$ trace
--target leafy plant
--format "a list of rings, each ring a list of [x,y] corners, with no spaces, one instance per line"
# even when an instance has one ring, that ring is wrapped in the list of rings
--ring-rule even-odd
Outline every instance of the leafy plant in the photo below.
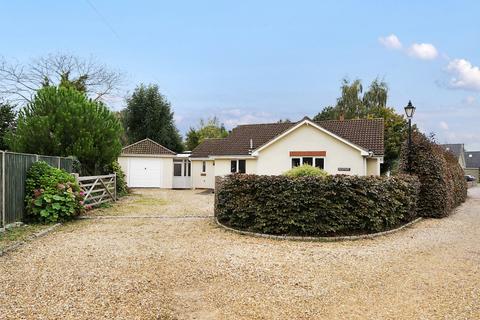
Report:
[[[328,175],[328,173],[322,169],[305,164],[306,165],[298,166],[296,167],[291,169],[284,173],[285,176],[292,177],[302,177],[311,176],[324,177]]]
[[[125,195],[128,194],[128,189],[125,175],[118,161],[113,161],[105,170],[106,172],[111,173],[116,173],[116,188],[117,196],[120,197]]]
[[[338,175],[331,175],[324,177],[312,177],[262,176],[241,174],[228,176],[217,185],[215,213],[218,220],[223,224],[239,229],[270,234],[281,234],[311,236],[362,234],[387,230],[412,220],[416,217],[416,206],[419,189],[419,183],[417,177],[406,175],[391,177],[365,177]]]
[[[52,167],[45,162],[40,161],[33,164],[27,173],[26,186],[26,207],[27,217],[35,221],[45,223],[69,220],[75,216],[83,212],[83,193],[72,175],[60,169]]]

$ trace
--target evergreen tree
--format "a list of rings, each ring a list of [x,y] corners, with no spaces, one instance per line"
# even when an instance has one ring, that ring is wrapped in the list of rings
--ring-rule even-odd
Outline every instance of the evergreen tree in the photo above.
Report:
[[[150,85],[146,86],[142,84],[137,87],[133,93],[127,100],[127,106],[124,113],[124,124],[129,142],[130,144],[143,139],[149,138],[170,149],[176,152],[184,151],[181,137],[175,125],[173,116],[174,114],[171,110],[171,105],[164,96],[160,93],[157,85]]]
[[[81,162],[82,174],[87,175],[104,173],[103,168],[116,160],[121,151],[120,138],[122,134],[122,126],[116,117],[103,103],[91,100],[86,95],[69,86],[54,87],[50,86],[38,90],[32,101],[20,111],[16,130],[8,133],[6,139],[8,145],[12,151],[55,156],[75,156]]]

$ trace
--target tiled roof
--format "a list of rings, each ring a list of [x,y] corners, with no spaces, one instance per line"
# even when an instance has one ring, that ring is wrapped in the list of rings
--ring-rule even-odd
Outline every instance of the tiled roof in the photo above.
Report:
[[[441,146],[447,151],[448,151],[454,154],[457,158],[460,157],[461,153],[465,152],[464,151],[464,145],[462,144],[442,144]]]
[[[467,168],[480,168],[480,151],[474,151],[470,152],[465,152],[466,169]]]
[[[150,139],[147,138],[127,146],[122,149],[122,155],[129,155],[133,154],[140,155],[176,155],[176,153],[172,151],[158,143]]]
[[[205,157],[211,155],[248,155],[251,151],[260,147],[297,124],[298,123],[279,123],[259,124],[241,125],[234,128],[227,138],[219,139],[209,139],[205,141],[192,151],[191,157]],[[332,120],[317,122],[315,123],[333,133],[364,149],[373,151],[375,155],[384,155],[384,126],[383,119],[355,119],[353,120]],[[252,141],[252,148],[250,144]]]

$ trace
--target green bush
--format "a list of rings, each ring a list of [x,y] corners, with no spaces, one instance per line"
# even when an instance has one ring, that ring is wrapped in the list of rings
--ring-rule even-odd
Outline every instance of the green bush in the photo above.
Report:
[[[83,193],[72,175],[63,170],[52,167],[45,162],[41,161],[33,164],[27,173],[26,186],[26,208],[27,218],[34,221],[45,223],[63,221],[68,220],[83,212]]]
[[[311,236],[324,236],[369,233],[387,230],[412,220],[416,217],[416,204],[419,187],[418,179],[412,176],[402,175],[391,177],[366,177],[335,175],[323,177],[306,177],[294,178],[283,176],[260,176],[243,174],[227,176],[217,187],[215,213],[219,222],[233,228],[269,234],[281,234]]]
[[[128,189],[125,175],[121,167],[118,162],[119,161],[115,161],[110,164],[110,165],[106,167],[104,171],[109,174],[114,173],[116,173],[116,186],[117,196],[120,197],[125,195],[128,194]]]
[[[327,172],[319,168],[311,166],[312,165],[303,165],[291,169],[284,173],[285,176],[292,177],[296,177],[317,176],[323,176],[323,177],[328,175]]]
[[[412,139],[411,157],[412,165],[412,174],[417,175],[421,184],[418,206],[419,215],[425,217],[445,217],[457,206],[465,201],[467,196],[467,184],[465,180],[463,170],[460,166],[456,157],[439,146],[433,140],[418,132],[414,132]],[[402,172],[407,172],[408,152],[407,144],[402,150],[400,168]]]

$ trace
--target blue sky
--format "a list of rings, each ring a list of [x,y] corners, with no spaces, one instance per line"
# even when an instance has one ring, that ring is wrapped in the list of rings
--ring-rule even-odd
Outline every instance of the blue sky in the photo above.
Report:
[[[111,97],[112,108],[121,108],[123,98],[139,83],[157,83],[172,104],[178,127],[182,133],[203,118],[216,115],[230,128],[240,123],[268,122],[286,118],[297,120],[305,115],[313,116],[325,106],[335,103],[342,77],[361,78],[366,86],[377,76],[383,78],[390,86],[389,105],[403,113],[403,107],[410,98],[418,110],[414,120],[425,132],[436,132],[439,142],[464,142],[469,150],[480,150],[480,47],[480,29],[478,25],[479,1],[202,1],[123,1],[91,0],[63,1],[4,1],[0,2],[0,56],[23,61],[51,53],[64,52],[86,57],[94,56],[97,60],[125,73],[125,83],[118,97]]]

